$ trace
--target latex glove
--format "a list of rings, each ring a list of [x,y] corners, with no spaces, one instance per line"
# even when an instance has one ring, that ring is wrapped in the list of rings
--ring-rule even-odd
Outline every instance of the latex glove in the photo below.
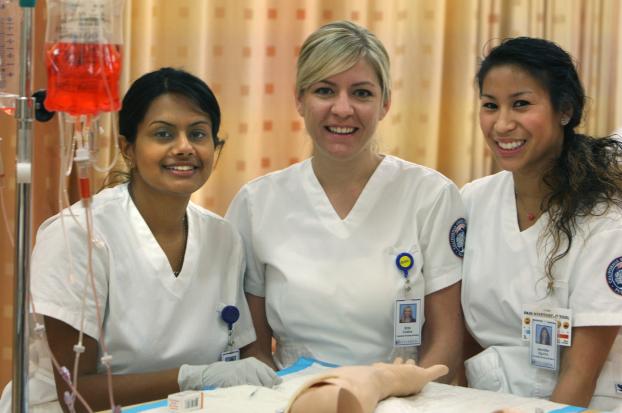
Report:
[[[226,362],[221,361],[206,365],[182,365],[179,370],[178,377],[178,383],[181,391],[190,390],[201,390],[207,387],[226,387],[245,384],[271,387],[278,384],[282,381],[270,367],[252,356],[241,360]]]

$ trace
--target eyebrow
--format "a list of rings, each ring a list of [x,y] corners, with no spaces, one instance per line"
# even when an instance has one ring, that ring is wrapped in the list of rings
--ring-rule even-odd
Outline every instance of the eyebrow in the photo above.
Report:
[[[157,124],[163,124],[172,127],[176,127],[176,125],[172,123],[162,120],[155,120],[151,122],[150,122],[149,126]],[[192,123],[188,126],[194,126],[198,125],[203,124],[210,126],[212,126],[210,122],[206,120],[201,120]]]
[[[369,81],[361,81],[363,82],[358,82],[353,84],[352,86],[356,87],[363,86],[369,86],[380,87],[373,82]],[[325,79],[323,80],[321,80],[317,83],[324,83],[328,84],[332,86],[336,86],[336,83]]]
[[[529,94],[533,94],[534,92],[528,90],[526,91],[521,91],[514,93],[510,95],[510,98],[514,98],[518,97],[522,95]],[[481,97],[486,97],[492,99],[496,99],[494,96],[482,93],[480,96]]]

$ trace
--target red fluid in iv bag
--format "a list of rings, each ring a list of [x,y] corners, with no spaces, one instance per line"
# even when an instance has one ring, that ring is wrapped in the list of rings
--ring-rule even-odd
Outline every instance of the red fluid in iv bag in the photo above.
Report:
[[[92,115],[102,112],[118,111],[120,107],[119,90],[119,81],[121,66],[121,46],[116,44],[78,43],[65,43],[61,42],[47,45],[46,50],[46,66],[48,77],[48,87],[47,96],[44,104],[47,110],[64,112],[74,115]]]

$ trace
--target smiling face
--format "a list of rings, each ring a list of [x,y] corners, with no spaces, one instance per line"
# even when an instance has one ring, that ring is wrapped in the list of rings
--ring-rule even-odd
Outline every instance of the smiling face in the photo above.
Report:
[[[515,173],[540,175],[550,167],[552,160],[560,156],[563,140],[562,114],[554,110],[549,93],[540,83],[525,70],[515,65],[503,65],[494,67],[486,74],[481,88],[480,126],[488,144],[501,168]]]
[[[314,155],[339,160],[347,160],[355,158],[360,154],[371,150],[370,145],[378,123],[386,114],[390,106],[390,101],[383,102],[382,92],[378,78],[372,67],[366,60],[363,59],[349,69],[311,85],[297,98],[297,110],[304,119],[306,128],[314,143]]]
[[[164,94],[154,100],[138,127],[135,143],[131,144],[124,140],[122,148],[124,155],[134,167],[132,178],[132,189],[134,194],[149,195],[159,194],[188,197],[205,183],[211,173],[214,157],[214,142],[211,130],[211,121],[208,115],[201,111],[191,100],[176,94]]]

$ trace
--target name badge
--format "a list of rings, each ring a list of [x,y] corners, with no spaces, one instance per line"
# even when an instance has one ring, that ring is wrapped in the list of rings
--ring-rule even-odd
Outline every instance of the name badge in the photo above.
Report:
[[[547,319],[534,317],[531,322],[532,326],[530,340],[530,361],[532,366],[553,371],[557,371],[559,367],[559,349],[557,339],[558,332],[557,327],[557,322]]]
[[[557,344],[563,346],[571,346],[572,340],[572,310],[565,308],[559,308],[543,309],[539,308],[535,305],[525,305],[523,308],[521,335],[522,341],[529,342],[533,329],[533,319],[535,318],[544,319],[555,322],[557,327]]]
[[[221,352],[220,356],[220,360],[226,362],[240,360],[240,353],[239,349],[233,349],[233,350]]]
[[[394,345],[398,347],[417,346],[421,345],[421,332],[423,309],[422,299],[405,299],[395,301],[394,334]]]

